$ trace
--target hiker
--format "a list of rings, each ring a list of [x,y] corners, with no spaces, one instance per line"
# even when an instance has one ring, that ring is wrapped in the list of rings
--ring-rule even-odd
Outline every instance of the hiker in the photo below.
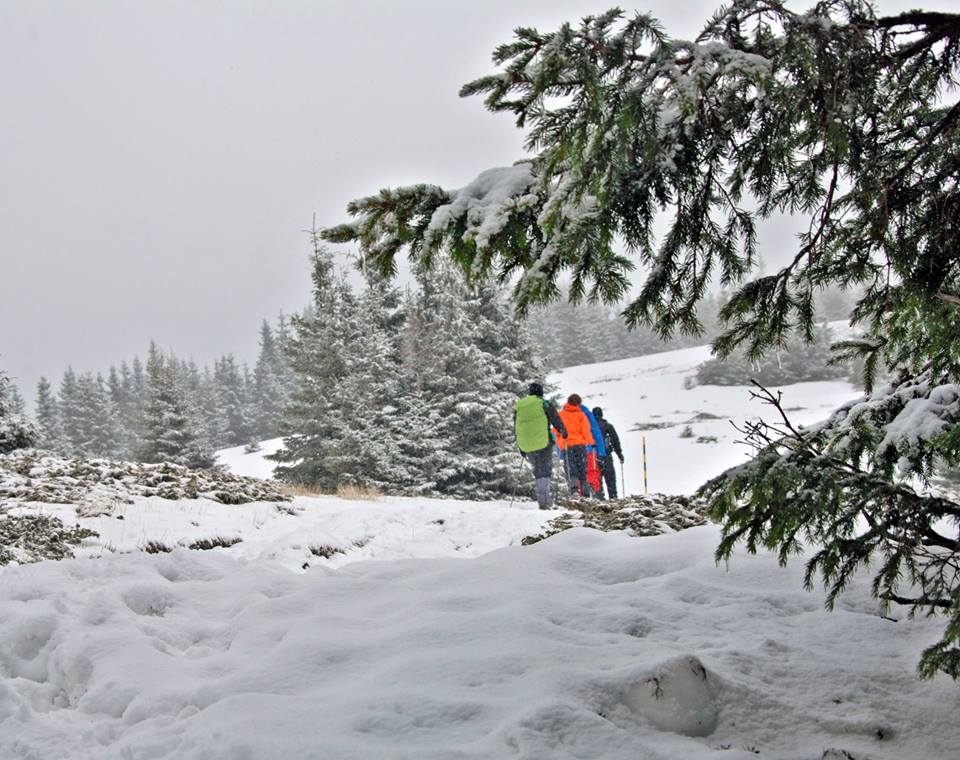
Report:
[[[563,454],[567,478],[572,492],[588,498],[593,494],[587,478],[587,446],[595,444],[589,420],[581,407],[582,398],[576,393],[569,395],[567,402],[558,414],[566,427],[567,435],[563,442],[556,442]]]
[[[587,447],[587,479],[596,498],[603,499],[602,462],[607,453],[602,432],[598,422],[587,405],[581,403],[581,409],[587,417],[590,423],[591,431],[594,440],[594,444]]]
[[[607,489],[608,498],[613,499],[617,498],[617,489],[616,470],[613,460],[614,453],[618,458],[622,466],[624,460],[619,437],[613,425],[603,417],[603,410],[599,407],[594,407],[592,412],[599,425],[604,442],[606,454],[601,461],[601,470]]]
[[[543,398],[543,386],[535,382],[528,386],[528,395],[515,401],[514,420],[517,444],[522,454],[531,464],[534,473],[536,498],[540,509],[549,509],[551,505],[550,478],[553,466],[553,452],[554,436],[551,430],[551,424],[563,439],[567,437],[567,430],[553,403]]]

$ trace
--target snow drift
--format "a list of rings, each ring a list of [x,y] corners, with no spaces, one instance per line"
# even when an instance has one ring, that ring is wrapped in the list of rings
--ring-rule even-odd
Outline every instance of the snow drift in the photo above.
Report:
[[[7,758],[107,758],[223,760],[230,758],[718,758],[818,758],[831,746],[858,758],[955,758],[960,751],[955,719],[958,693],[950,681],[919,682],[913,672],[917,650],[937,632],[927,621],[883,620],[865,587],[850,591],[835,614],[822,611],[822,596],[801,591],[799,567],[782,570],[771,556],[739,556],[728,572],[712,563],[718,530],[706,526],[670,535],[640,539],[576,528],[530,547],[509,547],[467,562],[453,559],[356,563],[340,569],[314,568],[302,575],[237,561],[224,554],[186,552],[70,560],[2,570],[0,589],[0,756]]]

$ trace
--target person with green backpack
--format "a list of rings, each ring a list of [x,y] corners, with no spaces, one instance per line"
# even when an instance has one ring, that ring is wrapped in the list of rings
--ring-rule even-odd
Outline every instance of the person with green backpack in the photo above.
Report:
[[[540,509],[549,509],[551,505],[550,478],[553,466],[553,450],[554,440],[550,428],[551,424],[563,438],[567,438],[567,431],[558,413],[556,406],[550,401],[543,398],[543,386],[535,382],[529,385],[528,394],[515,402],[514,416],[516,440],[521,453],[532,465],[535,481],[536,500]]]

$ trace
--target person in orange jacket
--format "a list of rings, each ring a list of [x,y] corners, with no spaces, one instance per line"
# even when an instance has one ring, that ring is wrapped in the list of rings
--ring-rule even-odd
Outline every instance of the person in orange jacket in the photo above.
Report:
[[[564,457],[566,472],[571,491],[585,497],[592,497],[592,490],[587,479],[587,446],[595,444],[589,420],[581,408],[582,400],[578,394],[571,394],[563,408],[558,413],[567,430],[566,440],[558,437],[557,442]]]

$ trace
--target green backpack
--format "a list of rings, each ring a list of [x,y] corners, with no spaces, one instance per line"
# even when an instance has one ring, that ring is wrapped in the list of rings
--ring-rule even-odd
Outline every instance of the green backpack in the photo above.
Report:
[[[550,443],[548,420],[544,407],[546,403],[541,397],[529,395],[515,401],[515,428],[518,447],[525,453],[536,451],[546,448]]]

